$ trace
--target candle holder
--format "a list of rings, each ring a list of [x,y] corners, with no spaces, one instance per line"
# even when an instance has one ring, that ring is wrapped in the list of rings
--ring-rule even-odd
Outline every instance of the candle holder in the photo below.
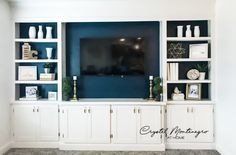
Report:
[[[154,100],[153,97],[152,90],[153,88],[152,89],[153,83],[152,84],[153,80],[151,79],[149,79],[149,100]]]
[[[76,90],[77,85],[76,87],[77,83],[76,85],[77,78],[74,78],[73,76],[73,98],[70,99],[70,101],[75,101],[73,102],[78,101],[77,96],[77,88]]]

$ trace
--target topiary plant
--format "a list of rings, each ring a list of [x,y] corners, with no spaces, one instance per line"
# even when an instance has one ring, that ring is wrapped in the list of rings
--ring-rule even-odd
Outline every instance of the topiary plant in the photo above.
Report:
[[[62,94],[63,100],[68,101],[70,97],[72,89],[71,84],[71,78],[69,77],[64,77],[62,81]]]
[[[197,63],[196,68],[199,72],[207,72],[208,70],[208,64],[198,64]]]
[[[157,100],[160,100],[160,93],[161,95],[163,91],[163,87],[161,86],[162,80],[160,77],[155,77],[154,80],[153,94],[155,95]]]

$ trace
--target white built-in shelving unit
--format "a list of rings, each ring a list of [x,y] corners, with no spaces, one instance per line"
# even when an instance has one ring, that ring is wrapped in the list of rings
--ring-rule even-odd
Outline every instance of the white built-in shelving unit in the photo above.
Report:
[[[16,21],[14,24],[14,32],[15,36],[14,41],[14,54],[15,61],[14,59],[15,67],[15,80],[14,84],[15,96],[14,98],[15,102],[26,102],[24,101],[19,101],[19,98],[23,97],[21,93],[20,92],[25,89],[26,84],[27,85],[34,86],[34,85],[46,87],[52,85],[56,86],[57,98],[58,101],[62,100],[62,88],[61,84],[62,78],[62,41],[61,35],[62,31],[61,29],[62,25],[61,22],[50,21],[44,22],[46,21],[26,21],[20,22],[22,21]],[[42,70],[37,70],[37,80],[33,81],[26,81],[18,80],[18,67],[21,66],[41,66],[46,63],[51,63],[55,65],[56,79],[52,81],[43,81],[39,79],[39,74],[45,72]],[[22,44],[24,43],[28,43],[31,45],[33,45],[32,50],[37,50],[39,54],[40,55],[38,59],[26,60],[25,61],[22,57]],[[39,25],[43,25],[44,37],[43,39],[38,39],[37,37],[34,39],[30,39],[28,36],[28,31],[25,30],[28,29],[30,25],[31,25],[35,26],[37,31]],[[47,47],[51,47],[52,45],[56,47],[53,51],[54,55],[51,59],[46,59],[48,58],[44,57],[41,56],[46,54],[46,49],[38,49],[36,48],[38,47],[34,45],[39,45],[39,44]],[[48,26],[52,26],[53,24],[53,31],[56,33],[53,33],[52,39],[47,39],[45,38],[46,34],[45,27]],[[47,96],[43,95],[45,96],[36,101],[33,102],[48,101]],[[26,25],[24,29],[24,32],[21,32],[22,30],[21,24]],[[49,92],[44,92],[45,95]],[[40,90],[43,91],[48,91],[46,90]]]

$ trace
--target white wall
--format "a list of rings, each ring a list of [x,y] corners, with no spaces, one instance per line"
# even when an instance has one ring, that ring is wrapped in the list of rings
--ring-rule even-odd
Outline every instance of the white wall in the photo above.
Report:
[[[235,83],[236,77],[236,38],[235,40],[236,34],[236,0],[217,0],[216,7],[216,35],[217,40],[216,44],[217,60],[217,77],[216,75],[217,81],[217,95],[216,118],[216,139],[217,149],[224,155],[236,155],[236,141],[235,143],[236,135],[235,133],[236,129],[236,81]]]
[[[0,1],[0,67],[1,65],[0,74],[0,155],[2,150],[6,145],[9,141],[10,131],[9,123],[10,125],[9,116],[9,111],[10,95],[12,84],[10,84],[12,78],[12,59],[13,61],[12,52],[12,46],[10,38],[11,36],[11,27],[12,27],[10,23],[10,10],[8,4],[4,1]]]
[[[182,19],[188,19],[192,18],[207,19],[211,18],[214,11],[214,0],[52,0],[48,1],[42,0],[38,1],[22,0],[10,0],[15,2],[12,6],[13,14],[15,18],[47,18],[63,20],[68,20],[69,19],[73,20],[88,21],[104,21],[135,20],[157,20],[169,18]]]

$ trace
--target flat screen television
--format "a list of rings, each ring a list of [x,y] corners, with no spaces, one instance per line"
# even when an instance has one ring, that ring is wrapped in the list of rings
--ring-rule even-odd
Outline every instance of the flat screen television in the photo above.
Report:
[[[144,75],[145,71],[144,62],[145,51],[147,50],[145,44],[145,39],[142,37],[130,37],[126,38],[80,38],[80,67],[81,75]]]

